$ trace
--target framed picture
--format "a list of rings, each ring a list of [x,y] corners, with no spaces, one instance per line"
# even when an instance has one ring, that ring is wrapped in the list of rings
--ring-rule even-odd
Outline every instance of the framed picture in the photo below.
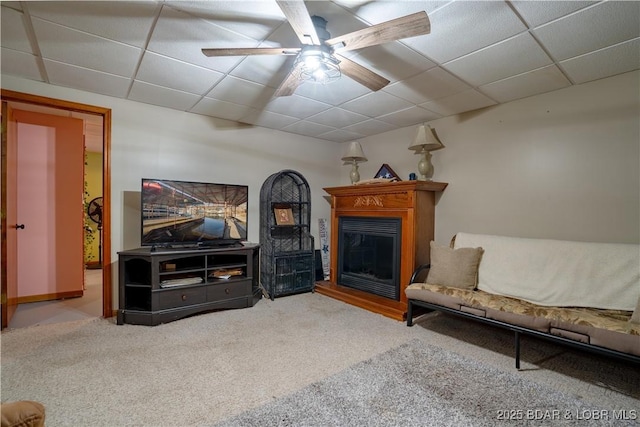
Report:
[[[281,206],[277,206],[279,207],[274,207],[274,213],[277,226],[278,225],[293,225],[295,224],[291,207]]]
[[[374,177],[375,178],[379,178],[392,179],[396,181],[402,181],[399,177],[388,164],[383,164]]]

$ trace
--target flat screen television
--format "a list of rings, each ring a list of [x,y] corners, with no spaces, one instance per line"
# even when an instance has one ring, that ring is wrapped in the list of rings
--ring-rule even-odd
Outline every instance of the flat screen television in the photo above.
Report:
[[[141,242],[142,246],[166,247],[220,246],[237,245],[247,240],[247,220],[248,186],[229,184],[194,182],[143,178],[141,186]]]

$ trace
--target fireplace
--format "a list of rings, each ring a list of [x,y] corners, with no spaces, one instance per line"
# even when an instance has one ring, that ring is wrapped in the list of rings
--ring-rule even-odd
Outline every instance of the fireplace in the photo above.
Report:
[[[407,299],[404,290],[409,284],[412,273],[416,266],[429,262],[430,242],[434,237],[434,225],[436,193],[444,190],[448,184],[428,181],[404,181],[399,182],[324,188],[331,196],[331,238],[329,248],[331,266],[330,271],[330,280],[317,282],[315,286],[316,292],[398,320],[406,319]]]
[[[339,221],[338,242],[338,283],[344,286],[399,301],[400,297],[400,254],[401,218],[393,218],[342,217]]]

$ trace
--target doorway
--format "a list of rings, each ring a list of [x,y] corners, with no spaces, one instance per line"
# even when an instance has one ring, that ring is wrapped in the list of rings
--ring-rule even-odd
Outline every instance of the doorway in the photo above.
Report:
[[[95,270],[88,274],[85,281],[89,286],[99,282],[98,297],[101,293],[102,317],[113,317],[112,298],[111,243],[110,234],[111,225],[110,216],[110,144],[111,110],[105,108],[42,97],[2,89],[3,112],[7,111],[6,104],[15,103],[26,104],[36,108],[49,109],[54,109],[65,114],[86,115],[100,117],[102,121],[101,138],[102,150],[102,217],[100,246],[101,270]],[[7,223],[7,216],[2,214],[2,238],[0,276],[2,284],[2,329],[8,325],[12,313],[17,305],[17,296],[13,294],[10,279],[14,266],[9,255],[11,251],[10,243],[11,235],[7,227],[15,224]],[[3,214],[5,213],[7,205],[7,196],[11,194],[7,187],[7,175],[11,174],[12,164],[7,159],[7,137],[6,114],[3,114],[2,141],[2,200]],[[66,300],[67,304],[74,300]]]

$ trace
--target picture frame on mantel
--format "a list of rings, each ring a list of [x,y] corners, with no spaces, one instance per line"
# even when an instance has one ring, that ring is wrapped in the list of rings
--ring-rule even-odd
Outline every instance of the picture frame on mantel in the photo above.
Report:
[[[401,181],[400,177],[393,170],[387,163],[383,164],[374,177],[375,178],[379,178],[390,179],[396,181]]]

